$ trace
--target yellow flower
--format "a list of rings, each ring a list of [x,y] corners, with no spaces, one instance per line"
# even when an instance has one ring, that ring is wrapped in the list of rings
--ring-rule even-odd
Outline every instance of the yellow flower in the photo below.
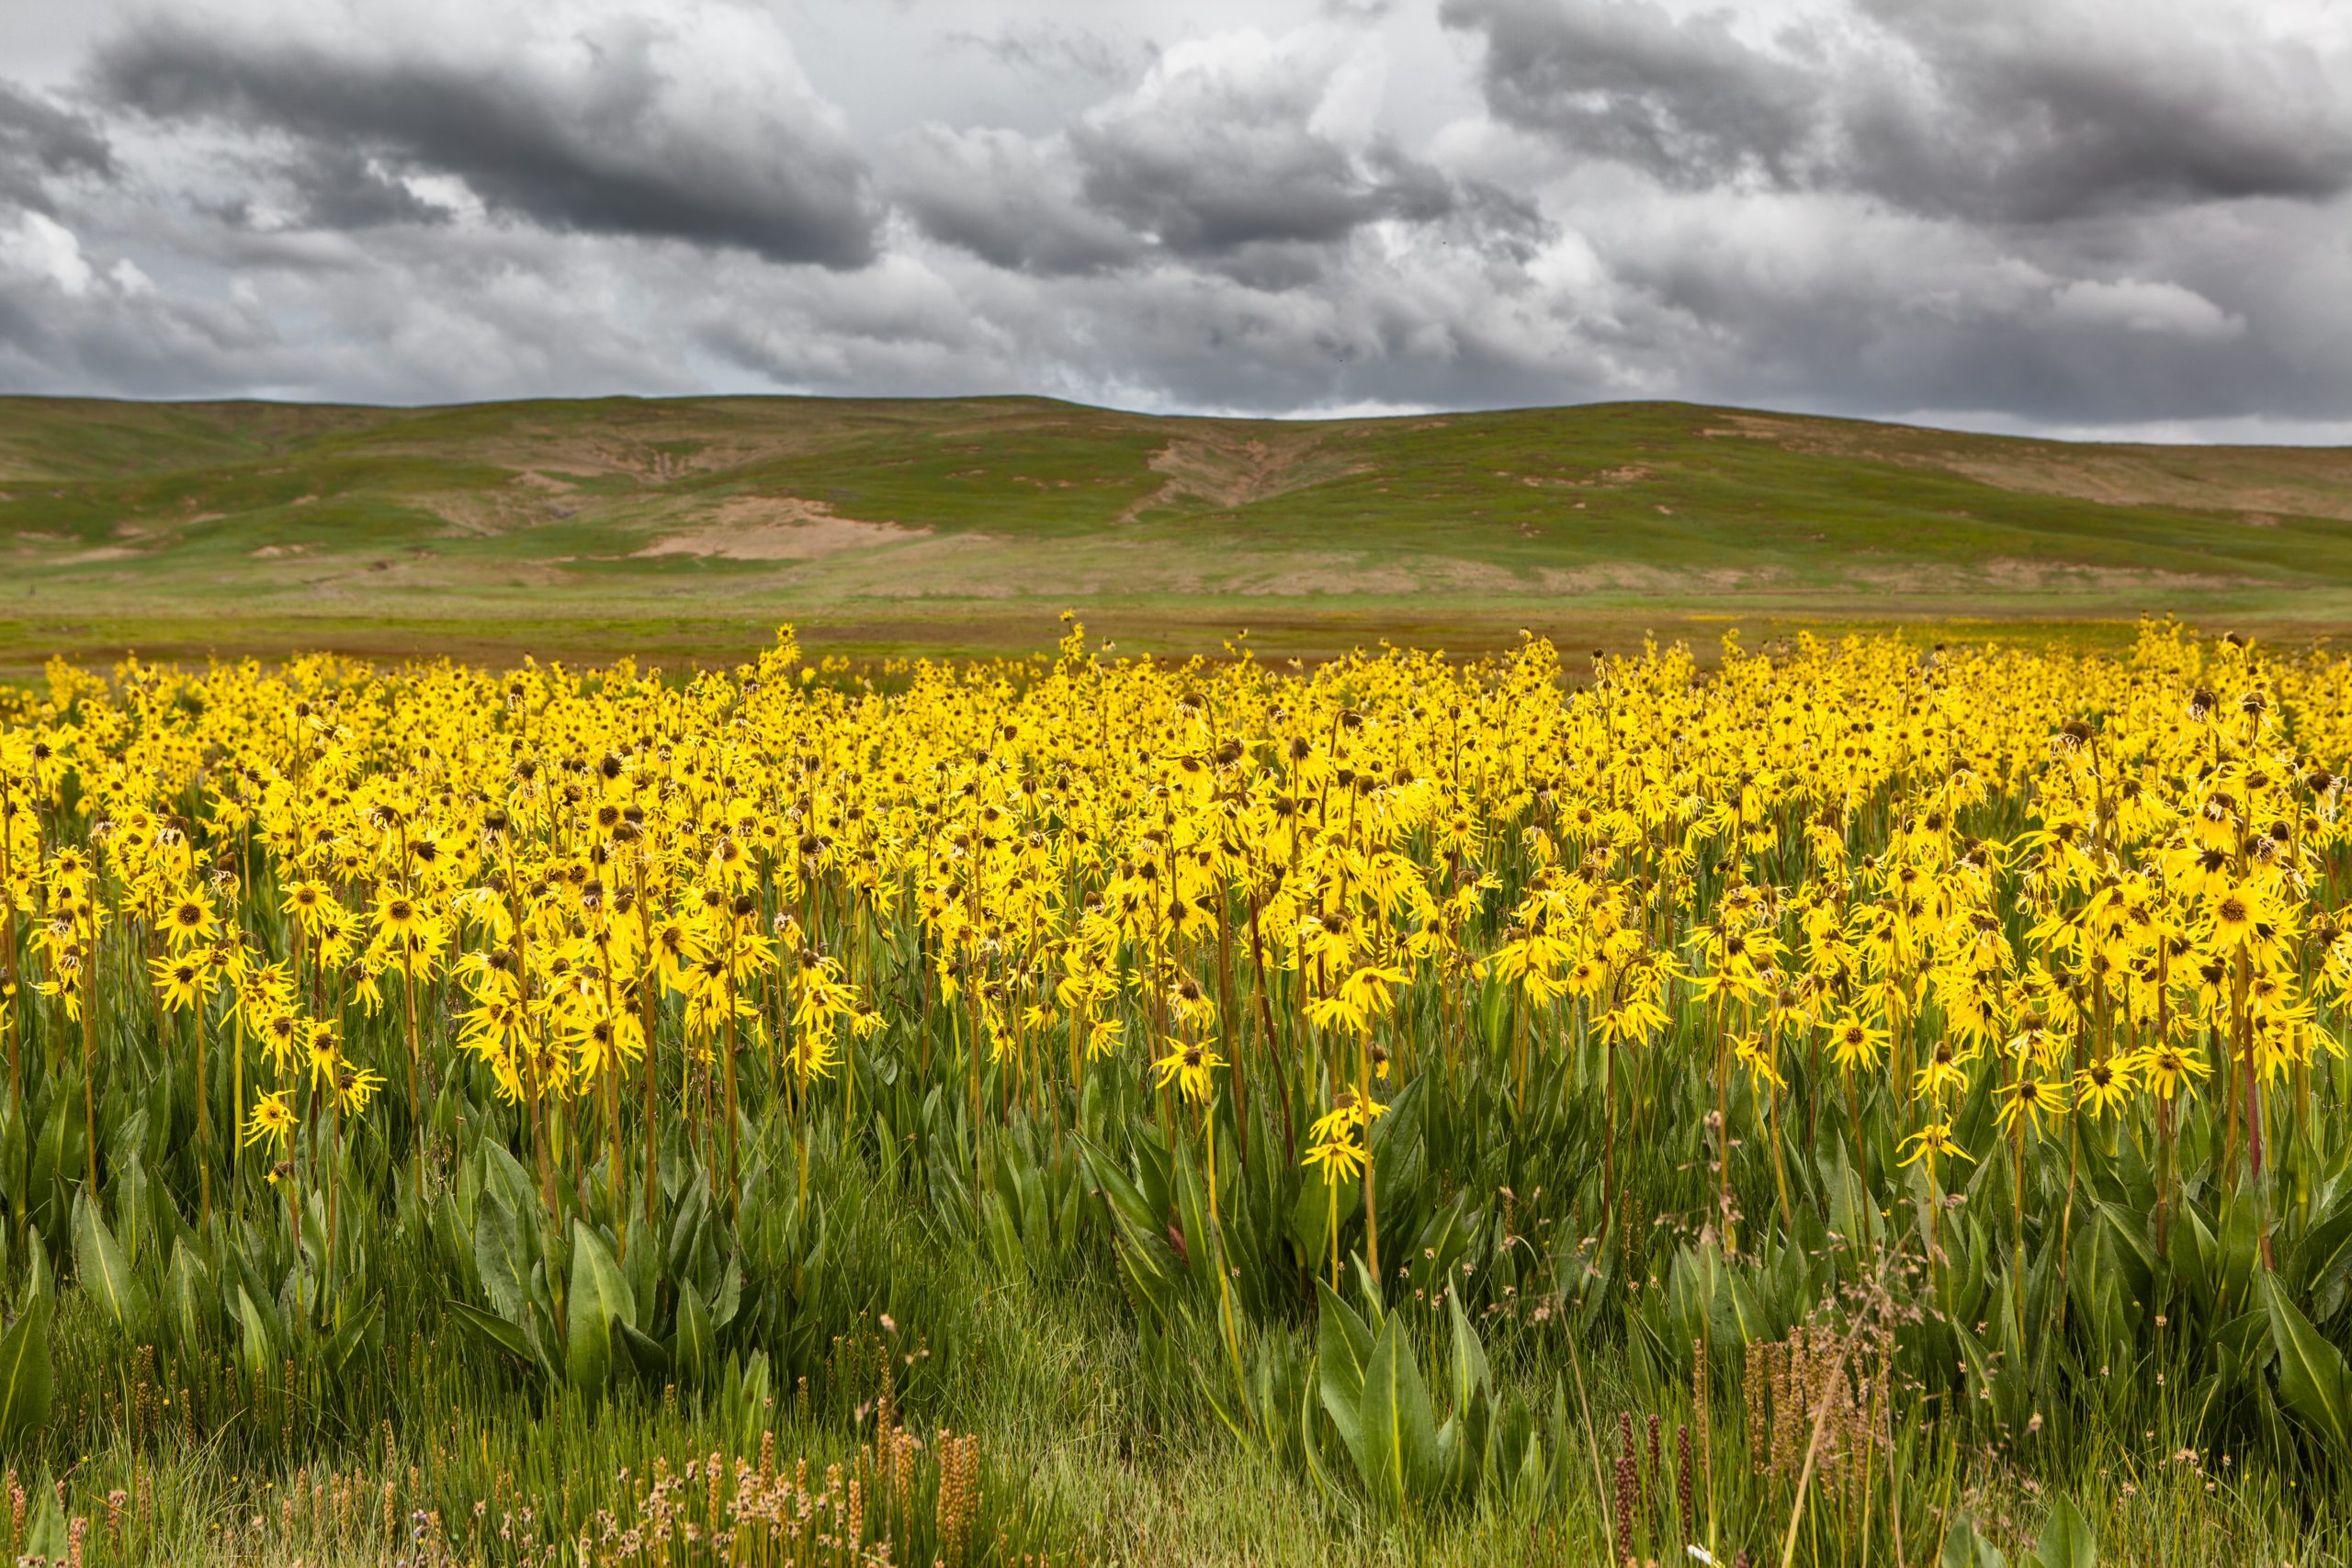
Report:
[[[200,892],[188,892],[175,900],[166,910],[164,924],[174,948],[182,950],[211,940],[220,928],[209,900]]]
[[[1948,1122],[1933,1122],[1902,1141],[1901,1148],[1910,1151],[1900,1157],[1899,1164],[1907,1168],[1923,1157],[1932,1160],[1948,1156],[1973,1161],[1973,1157],[1952,1138],[1952,1129]]]
[[[1363,1129],[1386,1111],[1387,1106],[1380,1102],[1358,1099],[1351,1091],[1342,1090],[1336,1099],[1333,1110],[1317,1118],[1310,1129],[1310,1140],[1320,1142],[1346,1136],[1351,1129]]]
[[[2063,1113],[2067,1107],[2064,1089],[2054,1081],[2028,1073],[1996,1090],[1998,1125],[2007,1132],[2021,1115],[2036,1132],[2040,1132],[2042,1119]]]
[[[261,1095],[254,1103],[243,1141],[246,1146],[267,1141],[282,1153],[296,1124],[297,1117],[286,1090]]]
[[[366,1068],[347,1068],[339,1073],[336,1081],[336,1089],[343,1114],[354,1117],[364,1112],[375,1093],[381,1089],[385,1080],[379,1074]]]
[[[2266,921],[2267,902],[2256,889],[2241,884],[2224,888],[2210,899],[2207,914],[2207,939],[2217,951],[2229,954],[2255,934],[2256,926]]]
[[[1886,1032],[1871,1027],[1858,1016],[1849,1015],[1831,1025],[1828,1034],[1829,1052],[1833,1063],[1842,1070],[1849,1072],[1875,1066],[1889,1041]]]
[[[398,942],[424,942],[435,928],[421,902],[409,894],[388,891],[379,898],[376,911],[379,931]]]
[[[2074,1077],[2076,1108],[2095,1116],[2121,1109],[2129,1102],[2135,1086],[2131,1059],[2120,1056],[2085,1066]]]
[[[1351,1137],[1343,1133],[1338,1136],[1313,1140],[1302,1161],[1303,1166],[1318,1169],[1327,1183],[1336,1186],[1355,1180],[1364,1169],[1366,1159],[1365,1150]]]
[[[1927,1062],[1913,1077],[1915,1093],[1932,1101],[1947,1092],[1963,1089],[1968,1080],[1965,1066],[1968,1056],[1956,1043],[1948,1037],[1936,1041]]]
[[[2134,1064],[2145,1078],[2150,1089],[2161,1099],[2170,1100],[2185,1087],[2193,1090],[2199,1080],[2211,1075],[2212,1068],[2202,1054],[2167,1042],[2143,1048]]]
[[[322,886],[308,879],[295,881],[287,888],[282,904],[283,911],[297,921],[306,932],[314,930],[318,920],[334,900]]]
[[[1185,1098],[1195,1102],[1205,1100],[1213,1090],[1212,1071],[1226,1065],[1224,1059],[1207,1047],[1192,1043],[1177,1046],[1154,1063],[1159,1089],[1166,1089],[1173,1081]]]
[[[153,981],[166,1009],[176,1011],[194,1006],[203,998],[209,995],[214,978],[212,968],[201,956],[164,956],[152,962],[150,968]]]

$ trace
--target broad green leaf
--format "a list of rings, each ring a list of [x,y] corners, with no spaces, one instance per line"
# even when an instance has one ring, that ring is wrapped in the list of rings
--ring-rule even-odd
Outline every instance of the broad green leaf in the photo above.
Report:
[[[659,1386],[667,1377],[671,1369],[670,1353],[659,1341],[641,1332],[626,1321],[616,1320],[612,1326],[638,1373],[650,1383]]]
[[[47,1419],[51,1403],[52,1373],[48,1334],[49,1307],[47,1301],[38,1298],[5,1334],[0,1334],[0,1438],[14,1440],[39,1428]]]
[[[2290,1411],[2334,1449],[2339,1457],[2352,1457],[2352,1370],[2343,1353],[2321,1335],[2287,1297],[2274,1277],[2266,1276],[2264,1282],[2272,1337],[2278,1354],[2279,1395]]]
[[[216,1319],[219,1297],[213,1288],[209,1269],[198,1257],[180,1240],[175,1240],[166,1279],[167,1307],[172,1326],[187,1346],[200,1345],[209,1338]]]
[[[635,1301],[623,1274],[599,1235],[582,1222],[573,1221],[572,1263],[568,1292],[566,1335],[566,1370],[574,1386],[585,1389],[601,1388],[611,1375],[613,1325],[617,1322],[635,1327]]]
[[[1360,1318],[1328,1286],[1318,1281],[1317,1288],[1321,1304],[1317,1364],[1317,1387],[1322,1402],[1351,1456],[1361,1469],[1363,1465],[1360,1409],[1365,1364],[1372,1351],[1373,1337]]]
[[[2063,1495],[2055,1499],[2037,1544],[2034,1562],[2041,1568],[2097,1568],[2098,1555],[2091,1529],[2073,1502]]]
[[[637,1303],[637,1321],[650,1323],[654,1317],[661,1277],[659,1253],[652,1244],[642,1213],[631,1213],[626,1229],[625,1270]]]
[[[1317,1410],[1322,1406],[1318,1390],[1310,1384],[1302,1386],[1300,1404],[1300,1435],[1302,1449],[1311,1477],[1319,1492],[1328,1496],[1335,1488],[1326,1469],[1315,1417]]]
[[[2313,1228],[2298,1247],[2294,1261],[2301,1283],[2296,1294],[2311,1303],[2321,1322],[2332,1316],[2343,1304],[2347,1279],[2352,1279],[2352,1195],[2338,1201],[2334,1213]]]
[[[27,1230],[28,1278],[19,1300],[20,1310],[28,1310],[37,1302],[54,1308],[55,1282],[47,1254],[45,1241],[38,1225],[28,1225]]]
[[[1457,1294],[1450,1286],[1446,1292],[1453,1337],[1453,1410],[1456,1416],[1470,1409],[1476,1396],[1492,1386],[1488,1361],[1482,1345],[1461,1303]]]
[[[154,1240],[149,1182],[146,1170],[134,1147],[123,1152],[120,1167],[112,1182],[111,1201],[117,1219],[118,1237],[126,1258],[135,1267],[153,1250]]]
[[[717,1295],[710,1303],[711,1321],[714,1330],[724,1331],[733,1321],[740,1308],[742,1290],[742,1273],[739,1263],[730,1257],[721,1279]]]
[[[673,1356],[681,1381],[694,1386],[707,1385],[714,1371],[714,1335],[710,1311],[693,1281],[683,1281],[679,1294]]]
[[[2007,1568],[2006,1556],[1977,1533],[1969,1518],[1963,1516],[1954,1518],[1946,1535],[1939,1559],[1939,1568]]]
[[[55,1489],[48,1485],[37,1488],[40,1500],[17,1548],[17,1562],[31,1561],[62,1563],[70,1560],[72,1549],[69,1529]]]
[[[145,1326],[147,1313],[146,1298],[131,1273],[127,1258],[95,1205],[85,1198],[77,1201],[74,1219],[76,1269],[83,1289],[102,1303],[108,1314],[126,1334],[137,1338]]]
[[[506,1352],[529,1367],[540,1364],[517,1325],[466,1303],[452,1299],[445,1304],[462,1325],[490,1347]]]
[[[1361,1404],[1361,1462],[1365,1484],[1379,1505],[1396,1514],[1404,1512],[1433,1468],[1436,1446],[1434,1412],[1405,1333],[1402,1318],[1392,1319],[1375,1342],[1365,1370]]]
[[[485,1189],[478,1212],[473,1242],[474,1263],[479,1281],[495,1314],[512,1322],[520,1322],[526,1310],[528,1267],[526,1246],[518,1214],[496,1193]]]
[[[242,1354],[247,1373],[257,1383],[268,1382],[278,1371],[277,1351],[263,1313],[243,1285],[240,1283],[237,1289]]]
[[[360,1348],[381,1310],[383,1298],[379,1294],[374,1296],[336,1332],[325,1349],[325,1369],[330,1377],[339,1377]]]
[[[539,1203],[539,1192],[530,1177],[503,1145],[493,1139],[484,1139],[481,1145],[483,1158],[484,1197],[495,1192],[502,1196],[510,1209],[519,1213],[531,1212]]]
[[[762,1431],[766,1428],[771,1381],[766,1353],[755,1350],[741,1369],[740,1379],[734,1384],[729,1406],[740,1449],[744,1451],[756,1450]]]

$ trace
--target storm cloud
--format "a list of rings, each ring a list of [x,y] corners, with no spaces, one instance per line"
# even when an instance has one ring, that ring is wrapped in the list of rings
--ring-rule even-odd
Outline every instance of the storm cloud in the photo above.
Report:
[[[344,397],[397,400],[626,390],[1036,391],[1147,408],[1291,413],[1672,396],[2031,431],[2352,439],[2352,17],[2318,0],[1764,0],[1733,8],[1694,0],[1146,0],[1110,8],[1050,0],[549,0],[531,6],[436,0],[201,0],[164,11],[108,0],[0,65],[0,387],[21,390]]]
[[[742,27],[742,17],[717,11],[698,20],[778,51],[763,80],[691,35],[654,15],[585,18],[558,36],[522,37],[504,59],[423,47],[366,52],[339,39],[306,40],[272,29],[207,26],[184,18],[147,22],[99,50],[89,82],[102,105],[166,122],[202,121],[288,140],[316,164],[314,185],[358,185],[356,201],[311,203],[313,221],[371,224],[389,218],[384,178],[361,160],[364,153],[404,170],[456,176],[491,210],[560,231],[652,237],[747,249],[771,261],[854,267],[873,259],[875,214],[866,198],[865,164],[799,78],[782,33]]]

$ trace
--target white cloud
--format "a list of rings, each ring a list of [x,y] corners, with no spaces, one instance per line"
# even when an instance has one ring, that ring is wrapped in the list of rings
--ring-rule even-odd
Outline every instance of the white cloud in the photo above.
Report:
[[[2117,326],[2131,332],[2176,336],[2194,340],[2227,339],[2243,334],[2247,324],[2243,317],[2225,310],[2198,292],[2173,283],[2128,277],[2112,281],[2082,279],[2067,283],[2052,295],[2052,315],[2061,321]]]
[[[72,231],[44,214],[33,210],[17,213],[14,227],[0,231],[0,265],[51,286],[72,299],[87,295],[96,276]]]

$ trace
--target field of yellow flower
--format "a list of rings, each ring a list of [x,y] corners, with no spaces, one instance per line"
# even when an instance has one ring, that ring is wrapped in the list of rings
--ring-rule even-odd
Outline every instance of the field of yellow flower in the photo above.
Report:
[[[0,1548],[78,1561],[959,1562],[1319,1559],[1992,1562],[2340,1561],[2352,1443],[2352,1140],[2346,1122],[2352,664],[2146,623],[2124,657],[1847,640],[1566,660],[1544,640],[1469,665],[1396,649],[1307,669],[1102,658],[1074,624],[1052,658],[857,671],[803,663],[792,636],[731,671],[348,663],[74,670],[10,699],[0,740],[0,976],[6,986],[0,1226]],[[1214,1468],[1238,1503],[1205,1522],[1103,1475]]]

